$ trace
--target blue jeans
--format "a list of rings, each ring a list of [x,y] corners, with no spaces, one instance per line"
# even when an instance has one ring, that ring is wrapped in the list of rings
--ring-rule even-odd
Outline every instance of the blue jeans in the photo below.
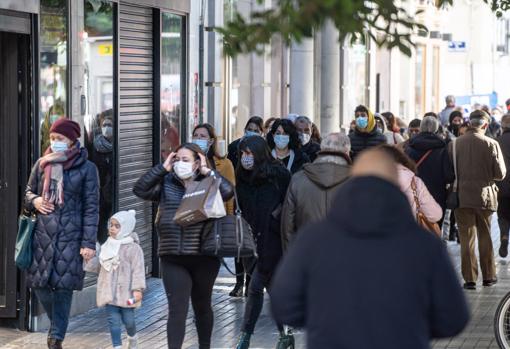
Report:
[[[108,320],[112,341],[114,347],[118,346],[122,346],[121,334],[122,330],[121,328],[122,322],[126,329],[127,333],[130,337],[134,337],[136,335],[135,308],[125,308],[112,305],[107,305],[106,308],[109,315]]]
[[[34,290],[37,297],[43,306],[44,310],[46,311],[47,315],[51,322],[51,325],[48,334],[49,337],[59,340],[64,340],[68,325],[71,305],[72,301],[73,290],[65,289],[35,288]]]
[[[249,285],[247,302],[245,308],[244,318],[243,320],[242,331],[249,334],[253,334],[258,319],[262,310],[264,301],[264,289],[269,287],[271,280],[271,275],[265,274],[260,272],[256,266],[251,276],[251,280]],[[283,325],[277,323],[277,327],[279,331],[283,331]]]

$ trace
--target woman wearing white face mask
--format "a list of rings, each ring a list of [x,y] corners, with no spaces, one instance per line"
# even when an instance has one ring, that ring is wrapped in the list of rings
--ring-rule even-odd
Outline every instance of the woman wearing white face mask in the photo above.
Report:
[[[79,124],[69,119],[59,119],[53,123],[49,131],[49,139],[50,145],[43,155],[34,166],[26,187],[24,209],[37,215],[37,222],[34,229],[32,246],[33,258],[32,264],[27,271],[27,282],[41,302],[51,321],[47,342],[49,349],[60,349],[66,333],[72,299],[73,291],[82,289],[85,273],[83,269],[83,259],[88,260],[94,256],[95,252],[99,213],[99,180],[96,166],[88,160],[87,150],[80,146],[79,138],[81,134]]]
[[[292,121],[285,119],[279,119],[274,122],[270,132],[267,134],[267,142],[271,150],[273,157],[283,162],[286,168],[293,174],[302,169],[303,165],[310,162],[308,155],[303,152],[301,148],[301,142],[296,128]]]
[[[173,219],[187,187],[195,181],[199,181],[211,175],[220,176],[208,167],[206,158],[200,147],[192,143],[185,143],[178,147],[175,153],[170,154],[163,164],[156,165],[137,181],[133,191],[138,197],[160,203],[156,220],[156,228],[159,236],[158,249],[158,254],[160,258],[162,277],[168,299],[169,313],[167,325],[168,348],[172,349],[181,348],[184,340],[187,313],[190,297],[194,309],[198,334],[199,348],[209,349],[214,318],[211,303],[212,288],[220,267],[220,262],[218,258],[201,255],[201,237],[205,222],[183,227],[175,223]],[[219,188],[225,202],[233,197],[233,188],[230,182],[223,178]]]

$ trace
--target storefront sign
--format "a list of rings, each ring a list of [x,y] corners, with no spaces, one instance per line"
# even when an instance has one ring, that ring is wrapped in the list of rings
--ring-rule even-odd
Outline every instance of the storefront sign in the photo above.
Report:
[[[113,54],[113,45],[111,44],[102,44],[98,46],[98,51],[100,56],[112,56]]]
[[[465,41],[450,41],[448,44],[448,48],[450,52],[466,52],[467,47]]]

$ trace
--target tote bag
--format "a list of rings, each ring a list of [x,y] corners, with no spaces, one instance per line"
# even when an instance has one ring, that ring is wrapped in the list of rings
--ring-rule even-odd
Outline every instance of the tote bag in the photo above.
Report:
[[[204,178],[200,181],[195,181],[188,186],[174,217],[174,221],[179,225],[184,227],[202,222],[212,218],[220,218],[226,216],[226,212],[219,188],[222,179],[214,176]]]
[[[24,214],[20,214],[18,222],[18,231],[16,240],[15,251],[15,263],[19,269],[24,270],[29,268],[32,263],[32,244],[33,232],[35,227],[36,221],[36,216],[34,215],[29,216]]]

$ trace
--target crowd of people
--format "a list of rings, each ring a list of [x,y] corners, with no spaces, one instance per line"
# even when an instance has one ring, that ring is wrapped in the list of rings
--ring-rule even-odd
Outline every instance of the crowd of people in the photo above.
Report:
[[[212,176],[221,179],[219,190],[228,215],[241,210],[256,243],[256,257],[235,259],[236,283],[229,296],[247,297],[242,325],[236,349],[248,349],[264,304],[264,289],[269,291],[275,324],[280,334],[276,349],[294,348],[293,327],[306,328],[309,348],[428,348],[430,338],[452,336],[463,330],[469,316],[463,293],[446,251],[444,239],[460,243],[463,285],[466,290],[477,289],[479,263],[484,288],[497,283],[491,232],[491,215],[497,211],[501,235],[499,255],[507,257],[510,225],[510,180],[505,177],[510,160],[510,112],[498,119],[483,106],[467,115],[456,107],[454,98],[447,96],[447,107],[438,114],[428,113],[406,125],[391,112],[379,114],[362,105],[356,107],[349,134],[339,132],[321,136],[316,125],[306,116],[293,115],[265,120],[255,115],[246,122],[244,136],[228,145],[228,156],[221,156],[214,127],[206,123],[195,126],[190,143],[184,143],[140,178],[133,188],[135,196],[158,203],[156,222],[161,274],[168,299],[167,348],[182,348],[190,299],[195,316],[199,349],[210,349],[214,318],[211,302],[213,287],[221,265],[220,259],[202,254],[201,241],[207,221],[185,226],[173,220],[189,187]],[[143,255],[136,232],[134,211],[121,211],[109,218],[107,242],[96,246],[99,212],[99,182],[97,170],[78,141],[81,127],[71,120],[60,119],[50,127],[50,145],[43,157],[35,164],[25,194],[25,209],[38,214],[33,240],[34,260],[27,272],[28,282],[42,303],[52,323],[48,336],[48,348],[63,348],[73,291],[83,288],[84,269],[99,273],[97,305],[107,306],[113,347],[121,349],[121,323],[126,327],[130,349],[138,348],[134,310],[140,306],[145,288]],[[480,261],[473,250],[477,237]]]

